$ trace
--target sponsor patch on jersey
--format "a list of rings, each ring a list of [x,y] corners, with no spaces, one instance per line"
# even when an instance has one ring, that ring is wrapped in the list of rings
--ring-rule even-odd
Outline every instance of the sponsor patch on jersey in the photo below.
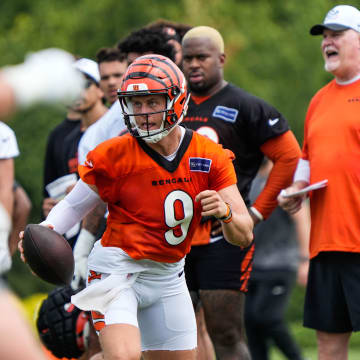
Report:
[[[189,161],[190,167],[190,171],[200,172],[204,172],[209,173],[211,166],[212,159],[200,158],[190,158]]]
[[[219,118],[225,121],[233,123],[235,122],[238,114],[238,110],[233,108],[230,108],[223,106],[218,105],[214,110],[212,116],[218,118]]]

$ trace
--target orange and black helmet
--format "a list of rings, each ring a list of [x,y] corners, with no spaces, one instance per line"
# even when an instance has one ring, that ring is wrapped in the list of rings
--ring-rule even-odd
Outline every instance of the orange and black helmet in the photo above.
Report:
[[[133,136],[142,138],[148,142],[156,143],[169,133],[173,129],[176,124],[180,123],[186,113],[189,99],[185,77],[181,71],[175,63],[165,56],[153,54],[138,57],[128,68],[124,76],[121,88],[118,92],[118,95],[123,112],[126,125]],[[155,94],[163,94],[166,99],[166,107],[162,112],[164,113],[162,125],[159,129],[151,130],[143,130],[138,127],[136,123],[133,108],[130,100],[135,96],[146,96]],[[150,115],[155,113],[148,113],[143,115]]]

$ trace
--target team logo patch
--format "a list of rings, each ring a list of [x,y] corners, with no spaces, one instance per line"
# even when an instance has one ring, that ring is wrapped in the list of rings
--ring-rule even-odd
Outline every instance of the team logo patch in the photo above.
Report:
[[[210,171],[212,159],[200,158],[190,158],[189,161],[190,167],[190,171],[201,172],[205,172],[209,173]]]
[[[212,116],[218,118],[219,118],[225,121],[233,123],[235,122],[238,114],[238,110],[233,108],[229,108],[224,106],[216,106],[215,110],[213,112]]]

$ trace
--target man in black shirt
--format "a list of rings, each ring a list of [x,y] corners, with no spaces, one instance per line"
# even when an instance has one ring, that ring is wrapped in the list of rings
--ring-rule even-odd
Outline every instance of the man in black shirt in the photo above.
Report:
[[[300,153],[300,148],[285,119],[276,109],[260,99],[225,81],[223,75],[223,69],[225,61],[224,44],[222,37],[216,29],[200,25],[188,31],[182,40],[183,56],[183,70],[189,84],[191,95],[187,115],[184,119],[185,126],[193,129],[232,150],[236,156],[234,163],[237,174],[239,191],[249,207],[254,224],[268,217],[277,204],[276,199],[277,195],[286,184],[290,184]],[[215,222],[205,219],[194,236],[192,249],[186,259],[185,271],[188,285],[194,300],[199,298],[203,307],[207,326],[218,360],[231,358],[246,359],[250,358],[245,339],[243,320],[244,295],[247,290],[247,284],[250,277],[254,245],[245,249],[237,248],[226,242]],[[274,162],[274,167],[265,188],[251,207],[248,198],[251,183],[265,155]],[[203,351],[199,340],[199,355]]]
[[[303,360],[301,350],[295,340],[286,320],[286,313],[292,290],[297,280],[300,285],[306,285],[309,263],[309,250],[310,216],[308,204],[296,214],[290,215],[278,206],[267,220],[258,224],[254,230],[255,245],[256,249],[245,304],[245,324],[249,349],[253,360],[270,360],[271,347],[276,347],[288,360]],[[249,199],[254,200],[262,190],[272,166],[272,162],[265,158],[256,177],[252,183]]]
[[[64,138],[76,128],[80,125],[80,114],[70,109],[69,109],[66,115],[66,118],[51,131],[48,137],[45,155],[43,182],[43,217],[46,217],[52,207],[56,204],[56,199],[51,198],[45,186],[68,173],[64,171],[62,158]]]

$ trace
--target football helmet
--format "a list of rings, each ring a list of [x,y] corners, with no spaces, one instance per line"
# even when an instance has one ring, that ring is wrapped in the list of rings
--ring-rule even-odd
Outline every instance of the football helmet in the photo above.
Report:
[[[90,327],[90,315],[71,304],[71,296],[75,293],[69,285],[65,287],[58,288],[49,293],[48,297],[41,304],[36,322],[37,329],[41,340],[47,349],[51,351],[53,355],[59,358],[78,358],[86,350],[88,342]]]
[[[165,56],[154,54],[149,54],[137,58],[128,68],[124,76],[121,89],[117,91],[124,117],[125,122],[131,134],[136,137],[141,138],[150,143],[156,143],[169,134],[176,124],[181,122],[187,110],[189,98],[186,81],[184,75],[175,63]],[[137,115],[145,116],[148,124],[148,116],[157,113],[163,113],[162,125],[157,129],[140,129],[137,125],[131,99],[136,96],[145,96],[153,94],[163,94],[166,99],[166,104],[165,109],[157,112],[142,113]]]

